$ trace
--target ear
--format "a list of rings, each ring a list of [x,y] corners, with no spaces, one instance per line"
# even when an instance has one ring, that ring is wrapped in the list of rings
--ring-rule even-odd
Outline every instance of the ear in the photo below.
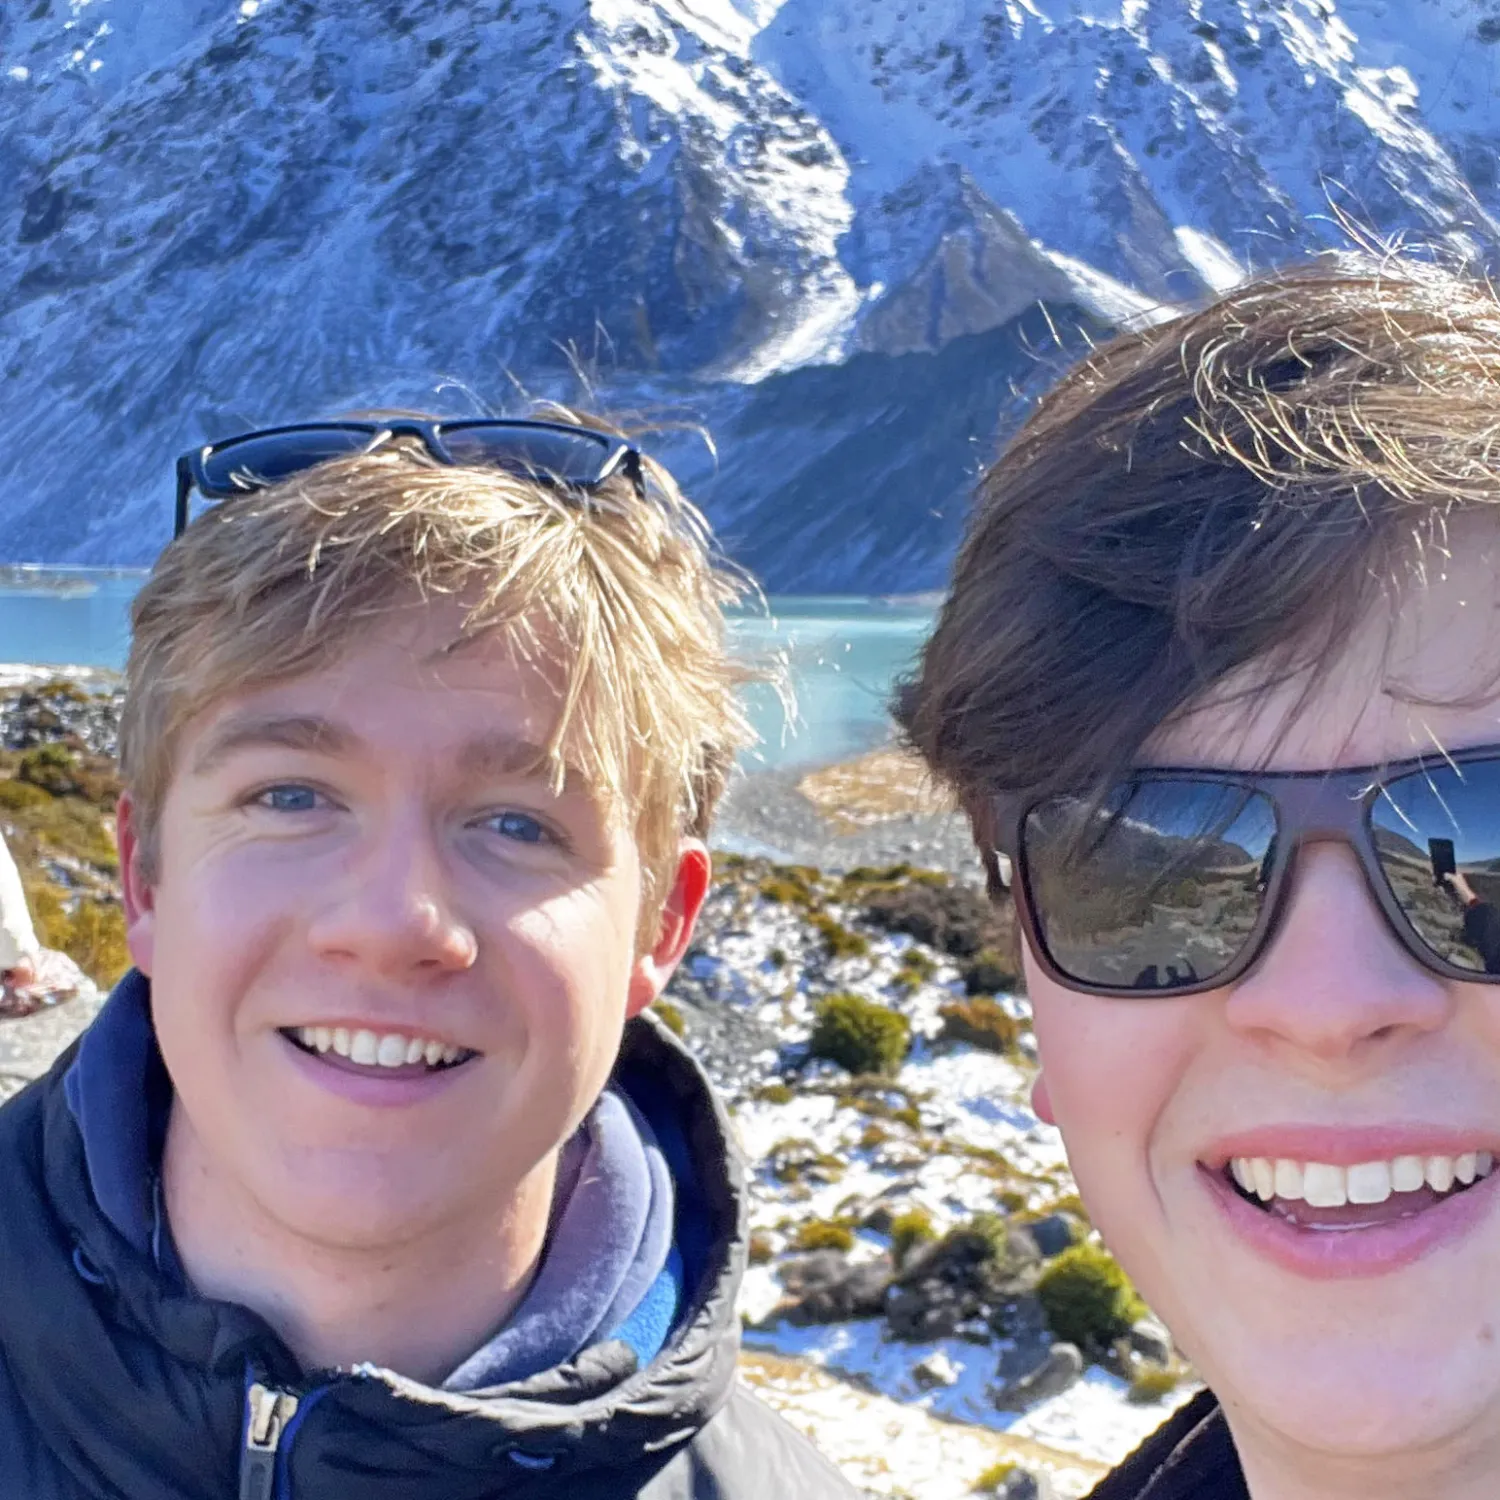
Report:
[[[1031,1101],[1033,1110],[1041,1121],[1053,1126],[1057,1124],[1048,1087],[1044,1073],[1038,1073],[1033,1083],[1031,1091]]]
[[[699,839],[684,838],[680,844],[673,882],[663,905],[656,937],[652,947],[637,958],[632,969],[627,1004],[627,1015],[634,1018],[658,998],[688,947],[711,880],[711,860],[705,844]]]
[[[155,888],[145,877],[136,808],[130,793],[121,793],[116,812],[116,833],[128,949],[136,968],[150,978],[154,950]]]

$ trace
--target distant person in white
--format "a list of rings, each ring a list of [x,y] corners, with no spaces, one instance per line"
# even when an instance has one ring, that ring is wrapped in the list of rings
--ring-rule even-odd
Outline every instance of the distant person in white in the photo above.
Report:
[[[6,985],[16,989],[23,989],[35,983],[40,950],[18,868],[4,840],[0,837],[0,977]]]

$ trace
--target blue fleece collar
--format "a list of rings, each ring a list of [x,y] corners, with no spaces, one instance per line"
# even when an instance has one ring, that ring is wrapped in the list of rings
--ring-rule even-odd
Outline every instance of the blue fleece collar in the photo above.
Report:
[[[683,1262],[676,1246],[677,1193],[667,1155],[641,1109],[618,1088],[604,1091],[578,1133],[563,1149],[547,1244],[531,1286],[508,1322],[442,1384],[449,1391],[473,1391],[521,1380],[571,1360],[595,1344],[618,1339],[629,1347],[642,1367],[664,1347],[683,1300]],[[90,1186],[102,1213],[129,1243],[176,1285],[182,1278],[159,1190],[159,1164],[172,1090],[158,1050],[150,1016],[150,983],[134,969],[122,979],[85,1035],[64,1080],[65,1095],[80,1129]]]

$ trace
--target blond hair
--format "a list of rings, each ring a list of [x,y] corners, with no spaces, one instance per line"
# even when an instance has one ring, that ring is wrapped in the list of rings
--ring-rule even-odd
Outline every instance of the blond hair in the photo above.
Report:
[[[144,871],[157,876],[159,821],[184,726],[224,698],[329,666],[351,647],[370,620],[415,597],[458,599],[466,613],[455,643],[497,633],[525,660],[537,662],[560,679],[559,712],[542,756],[554,786],[575,775],[630,819],[643,857],[643,938],[659,912],[682,835],[705,836],[737,750],[752,739],[736,690],[758,673],[729,653],[723,610],[747,593],[747,579],[718,553],[705,521],[661,465],[643,456],[644,498],[623,474],[583,494],[492,468],[444,466],[416,444],[400,441],[351,458],[329,460],[275,485],[221,501],[202,512],[162,554],[134,603],[120,746],[122,778],[134,801]],[[608,430],[594,418],[550,408],[545,417]]]

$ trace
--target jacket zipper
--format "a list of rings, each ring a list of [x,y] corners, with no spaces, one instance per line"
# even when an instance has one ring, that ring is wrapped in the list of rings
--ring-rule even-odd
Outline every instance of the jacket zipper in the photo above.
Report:
[[[272,1500],[274,1492],[276,1460],[283,1432],[298,1408],[298,1398],[289,1392],[253,1383],[248,1392],[249,1413],[240,1468],[239,1500]]]

